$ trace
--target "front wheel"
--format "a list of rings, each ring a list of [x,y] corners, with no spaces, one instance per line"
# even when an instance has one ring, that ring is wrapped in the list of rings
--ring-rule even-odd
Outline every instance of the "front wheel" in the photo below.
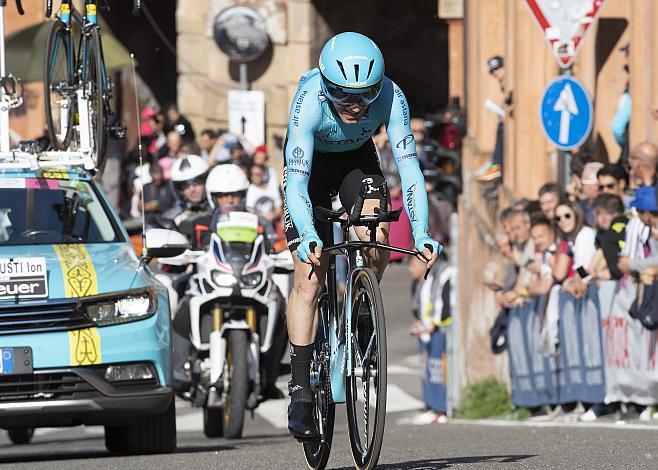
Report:
[[[99,28],[95,26],[86,31],[88,48],[83,67],[83,88],[89,114],[87,123],[81,122],[80,126],[85,125],[89,134],[92,157],[97,168],[103,168],[108,136],[107,124],[109,111],[109,80],[106,73],[104,62]]]
[[[46,51],[44,56],[43,73],[46,122],[51,145],[54,150],[68,150],[73,134],[73,109],[75,104],[74,69],[73,59],[75,55],[73,41],[65,23],[58,21],[52,21],[49,27],[46,40]]]
[[[351,322],[347,339],[351,348],[351,359],[345,380],[346,390],[346,405],[349,435],[353,459],[357,469],[374,469],[377,464],[383,440],[386,413],[387,371],[386,333],[383,304],[378,282],[372,270],[368,269],[359,269],[352,278],[352,295],[348,300],[351,304]]]
[[[223,429],[225,438],[240,438],[242,435],[247,399],[249,392],[248,355],[248,343],[247,332],[243,330],[230,330],[227,335],[228,348],[227,352],[226,369],[224,373],[225,381],[225,401],[223,417]]]
[[[34,434],[34,428],[17,428],[8,430],[8,435],[12,443],[18,445],[29,444]]]

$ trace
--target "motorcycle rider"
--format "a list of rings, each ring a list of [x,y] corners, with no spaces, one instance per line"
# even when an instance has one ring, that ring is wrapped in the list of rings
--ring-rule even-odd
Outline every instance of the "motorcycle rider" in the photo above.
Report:
[[[181,222],[194,215],[203,212],[208,211],[210,207],[206,198],[205,189],[205,183],[209,168],[208,164],[202,157],[195,155],[187,155],[176,160],[172,166],[171,175],[171,181],[176,193],[177,199],[176,204],[170,209],[163,214],[164,218],[173,220],[176,226],[180,226]]]
[[[208,175],[205,185],[206,198],[213,213],[209,224],[212,234],[216,229],[217,223],[233,211],[249,212],[246,207],[246,193],[250,183],[245,173],[239,166],[232,164],[221,164],[212,169]],[[189,305],[184,297],[173,322],[175,342],[174,365],[174,381],[179,380],[178,385],[185,390],[189,389],[189,383],[181,383],[180,379],[185,377],[183,366],[189,355],[191,344],[189,339],[190,327]],[[281,347],[273,347],[262,358],[263,379],[261,386],[261,393],[262,399],[279,399],[284,397],[283,393],[276,387],[275,383],[278,376],[279,367],[287,341],[287,332],[284,326],[278,334],[285,335],[282,341],[274,342]],[[191,218],[197,226],[197,221],[202,219],[207,223],[209,212]],[[283,320],[280,324],[285,325],[285,307],[282,300],[282,307],[279,313]],[[263,218],[259,217],[259,225],[264,231],[266,226]],[[265,239],[265,247],[269,250],[267,233],[264,233]],[[176,344],[180,353],[176,353]]]

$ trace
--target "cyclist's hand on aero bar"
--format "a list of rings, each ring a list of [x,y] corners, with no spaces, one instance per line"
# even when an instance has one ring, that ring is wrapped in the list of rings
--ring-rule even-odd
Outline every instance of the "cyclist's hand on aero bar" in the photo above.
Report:
[[[323,243],[314,231],[306,234],[301,238],[297,251],[297,255],[300,260],[305,263],[320,266],[320,258],[322,251]]]
[[[442,245],[427,235],[424,235],[415,240],[415,247],[418,251],[422,253],[425,258],[427,265],[427,269],[429,270],[437,260],[439,255],[443,249]]]

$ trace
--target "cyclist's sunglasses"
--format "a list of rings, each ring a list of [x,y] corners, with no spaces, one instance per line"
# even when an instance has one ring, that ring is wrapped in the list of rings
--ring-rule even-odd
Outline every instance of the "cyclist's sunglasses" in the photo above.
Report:
[[[336,104],[341,105],[361,104],[366,105],[370,105],[378,96],[381,90],[382,82],[380,82],[368,88],[360,89],[352,89],[344,88],[329,82],[325,82],[325,86],[329,99]]]
[[[179,181],[173,182],[174,189],[180,192],[184,191],[186,189],[190,186],[195,185],[203,185],[205,182],[206,176],[207,175],[203,174],[192,179],[184,181]]]

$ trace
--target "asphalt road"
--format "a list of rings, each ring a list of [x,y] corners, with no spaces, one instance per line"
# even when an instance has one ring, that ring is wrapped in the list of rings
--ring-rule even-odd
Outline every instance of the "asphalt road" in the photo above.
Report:
[[[403,266],[394,266],[386,275],[383,287],[387,316],[389,351],[389,396],[386,432],[380,463],[383,469],[504,469],[658,469],[657,429],[653,427],[604,425],[584,426],[562,424],[497,422],[488,424],[453,422],[447,424],[419,426],[404,424],[406,418],[415,415],[422,404],[419,400],[419,380],[415,365],[416,344],[407,333],[410,318],[408,304],[410,281]],[[115,457],[105,451],[102,428],[39,429],[30,445],[13,447],[4,432],[0,432],[0,465],[4,468],[69,470],[134,469],[284,469],[305,468],[300,446],[287,435],[285,416],[287,399],[262,403],[252,419],[247,419],[243,440],[209,439],[202,434],[202,414],[183,402],[177,402],[178,448],[176,454],[133,457]],[[341,405],[337,410],[336,432],[329,468],[352,468],[344,419],[345,409]],[[281,377],[282,390],[287,377]]]

